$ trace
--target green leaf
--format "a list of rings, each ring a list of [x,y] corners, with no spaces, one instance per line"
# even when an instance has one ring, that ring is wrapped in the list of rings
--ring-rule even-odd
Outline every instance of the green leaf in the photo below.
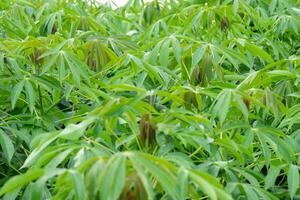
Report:
[[[161,65],[164,66],[168,66],[169,60],[169,49],[170,41],[169,39],[165,41],[164,40],[164,44],[163,42],[160,52],[159,59]]]
[[[226,58],[227,58],[230,63],[237,69],[235,70],[239,70],[239,63],[246,65],[249,69],[251,65],[250,66],[249,60],[246,56],[240,53],[228,48],[220,47],[216,47],[213,49],[216,49],[219,53],[220,54]]]
[[[131,162],[138,174],[140,178],[147,193],[148,197],[148,199],[154,199],[155,197],[154,190],[153,192],[153,187],[151,183],[150,179],[147,175],[145,171],[144,171],[142,167],[142,163],[140,163],[136,160],[133,158],[129,157],[131,161]]]
[[[65,79],[66,73],[66,67],[64,57],[63,58],[63,54],[61,51],[58,55],[56,63],[58,68],[58,77],[61,84],[62,84],[63,80]]]
[[[267,190],[273,186],[274,186],[275,181],[279,174],[281,169],[281,167],[277,166],[271,165],[268,171],[268,173],[266,177],[265,178],[265,189]]]
[[[63,54],[63,56],[65,60],[68,64],[69,69],[70,69],[75,82],[78,85],[80,85],[81,76],[82,77],[88,82],[89,81],[89,77],[86,68],[87,70],[87,67],[85,63],[84,63],[74,55],[71,53],[64,51]]]
[[[152,50],[149,55],[149,63],[152,65],[154,65],[158,57],[160,48],[162,44],[160,41]]]
[[[88,199],[116,200],[121,199],[160,199],[164,200],[205,199],[257,199],[270,200],[299,198],[300,106],[300,50],[299,46],[300,18],[299,0],[170,0],[166,1],[158,0],[128,0],[125,6],[114,9],[114,2],[99,5],[98,0],[0,0],[0,187],[8,183],[15,184],[13,176],[28,173],[41,168],[46,170],[41,177],[22,183],[0,197],[5,200],[50,199]],[[139,133],[150,125],[142,118],[146,115],[153,116],[153,148],[147,148],[140,144],[144,136]]]
[[[300,98],[300,92],[296,92],[292,93],[287,95],[288,96],[298,98]]]
[[[29,155],[26,159],[24,163],[21,168],[21,169],[24,168],[31,166],[38,158],[43,151],[55,140],[59,137],[58,136],[59,132],[55,132],[51,133],[46,135],[47,136],[41,134],[39,138],[42,142],[43,143],[39,143],[39,144]],[[45,138],[42,138],[43,137]]]
[[[243,184],[243,188],[246,194],[248,200],[249,199],[259,199],[259,197],[254,189],[247,184]]]
[[[12,94],[11,98],[12,108],[14,109],[16,103],[23,89],[25,82],[25,80],[23,80],[21,81],[15,85],[15,86],[12,91],[11,96]]]
[[[236,14],[238,10],[239,6],[239,0],[234,0],[233,3],[233,13],[235,13]]]
[[[180,199],[186,199],[186,198],[188,194],[188,171],[186,169],[182,168],[179,169],[179,170],[177,182],[176,188],[177,194],[177,198]]]
[[[291,199],[293,199],[299,187],[299,183],[300,183],[299,181],[300,177],[298,166],[294,165],[290,165],[287,175],[288,188]]]
[[[1,129],[0,130],[0,144],[3,151],[4,155],[6,158],[9,164],[13,156],[15,150],[14,149],[13,143],[12,142],[8,135]]]
[[[212,113],[217,116],[218,116],[219,119],[221,124],[223,123],[226,117],[229,110],[230,105],[232,96],[232,94],[231,90],[224,90],[219,94],[217,98],[216,103],[213,108]]]
[[[44,170],[42,169],[32,169],[24,174],[12,177],[10,180],[8,180],[0,190],[0,196],[1,196],[18,188],[23,186],[40,177],[44,174]]]
[[[190,178],[194,181],[199,185],[201,190],[203,190],[205,194],[206,194],[213,200],[221,199],[228,200],[232,200],[231,196],[229,195],[225,192],[221,192],[222,186],[214,177],[210,175],[205,173],[198,170],[190,170],[189,173]]]
[[[174,36],[172,39],[172,47],[176,60],[178,63],[179,65],[181,62],[181,54],[182,50],[179,42]]]
[[[25,90],[27,102],[29,106],[30,112],[33,113],[33,111],[35,103],[35,93],[31,83],[29,80],[26,80],[25,83]]]
[[[192,68],[197,64],[198,64],[200,60],[201,60],[205,53],[206,49],[207,46],[205,45],[203,46],[202,46],[195,51],[192,56],[192,63],[191,67],[192,65],[191,69]]]
[[[168,163],[166,163],[162,160],[160,159],[147,154],[135,153],[130,155],[130,158],[134,164],[136,162],[140,164],[141,164],[146,171],[149,171],[158,181],[164,190],[171,196],[175,198],[176,190],[175,191],[176,185],[176,180],[174,174],[168,169],[163,166]]]
[[[270,55],[260,47],[256,45],[250,43],[246,43],[245,47],[255,56],[262,58],[267,61],[271,63],[274,62],[274,61]]]
[[[68,125],[64,130],[63,129],[59,135],[59,137],[64,139],[71,140],[76,140],[84,134],[85,130],[89,124],[90,125],[94,120],[94,117],[90,117],[78,124],[72,124]]]
[[[50,91],[54,89],[54,90],[58,90],[58,91],[62,89],[62,88],[59,82],[56,78],[50,76],[44,75],[40,75],[42,76],[33,76],[31,77],[41,85],[45,87]]]
[[[237,104],[238,109],[243,113],[245,119],[247,120],[248,118],[248,109],[244,102],[243,101],[241,96],[237,94],[233,93],[233,98],[234,100]]]
[[[70,175],[71,174],[73,182],[73,188],[74,190],[76,195],[76,199],[79,200],[84,200],[85,196],[85,187],[84,183],[83,176],[82,174],[74,170],[69,170]]]
[[[126,158],[123,154],[118,154],[113,157],[112,157],[102,173],[100,193],[101,195],[101,199],[118,199],[125,185],[126,173],[126,168],[125,166],[126,162]]]
[[[14,200],[18,197],[21,187],[18,188],[12,191],[7,193],[3,196],[3,200]]]

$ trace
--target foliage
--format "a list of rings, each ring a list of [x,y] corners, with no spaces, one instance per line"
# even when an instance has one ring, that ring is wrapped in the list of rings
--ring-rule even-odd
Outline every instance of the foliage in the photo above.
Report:
[[[0,5],[0,156],[0,197],[5,200],[18,199],[123,199],[300,199],[299,177],[300,153],[300,2],[296,0],[187,0],[144,3],[138,0],[131,0],[123,7],[114,10],[108,5],[101,5],[92,0],[1,0]]]

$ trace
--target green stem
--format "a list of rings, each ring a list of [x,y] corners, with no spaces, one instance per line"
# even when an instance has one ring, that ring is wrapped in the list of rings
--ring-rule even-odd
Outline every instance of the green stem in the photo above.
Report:
[[[40,101],[41,114],[43,117],[44,113],[43,102],[43,98],[41,92],[40,86],[38,86],[39,102]]]

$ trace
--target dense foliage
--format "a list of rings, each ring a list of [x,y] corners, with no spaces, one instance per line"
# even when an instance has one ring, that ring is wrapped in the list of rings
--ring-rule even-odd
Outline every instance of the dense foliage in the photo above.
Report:
[[[150,199],[250,199],[300,199],[299,177],[300,147],[300,0],[193,0],[144,3],[138,0],[131,0],[123,7],[114,10],[108,5],[101,5],[91,0],[0,0],[0,7],[0,198],[7,200],[20,199],[101,199],[106,200],[123,199],[139,200]]]

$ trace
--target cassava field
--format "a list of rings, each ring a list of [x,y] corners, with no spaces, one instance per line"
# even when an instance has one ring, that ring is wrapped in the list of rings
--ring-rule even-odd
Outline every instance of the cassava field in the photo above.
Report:
[[[93,0],[0,0],[0,199],[7,200],[205,200],[300,200],[299,174],[300,166],[300,0],[168,0],[161,2],[144,3],[140,0],[130,0],[125,6],[115,9],[108,4],[102,5]]]

